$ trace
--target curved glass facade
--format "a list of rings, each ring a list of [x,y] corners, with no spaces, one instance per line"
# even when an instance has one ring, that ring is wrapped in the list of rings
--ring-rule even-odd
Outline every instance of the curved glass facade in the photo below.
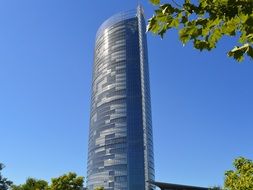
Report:
[[[87,186],[89,190],[93,190],[97,187],[102,186],[107,190],[150,190],[155,188],[145,181],[154,180],[154,167],[151,114],[148,63],[147,48],[145,29],[145,23],[141,8],[139,6],[137,10],[124,12],[113,16],[103,23],[97,32],[93,70],[92,89],[91,107],[88,156],[87,173]]]

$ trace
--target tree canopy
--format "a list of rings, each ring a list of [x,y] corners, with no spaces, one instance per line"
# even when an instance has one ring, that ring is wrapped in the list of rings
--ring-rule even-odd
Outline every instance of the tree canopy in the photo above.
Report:
[[[49,190],[79,190],[83,188],[84,177],[79,176],[78,177],[76,173],[69,172],[71,173],[65,174],[57,178],[52,178],[52,182],[49,188]]]
[[[253,188],[253,161],[242,157],[236,158],[233,164],[235,168],[235,170],[232,170],[226,171],[225,176],[224,186],[229,190],[252,190]]]
[[[0,190],[6,190],[12,185],[12,181],[11,181],[6,178],[2,176],[2,172],[1,172],[5,166],[3,165],[5,164],[0,163]]]
[[[18,186],[14,185],[13,185],[11,189],[14,190],[47,190],[48,188],[48,183],[46,181],[42,180],[38,180],[34,178],[28,178],[24,184]]]
[[[38,180],[34,178],[28,178],[24,184],[18,186],[14,185],[12,185],[11,190],[81,190],[83,187],[83,177],[77,175],[76,173],[71,172],[67,174],[65,174],[56,178],[52,178],[51,181],[52,182],[49,186],[48,182],[47,182],[43,180]]]
[[[147,30],[159,35],[163,38],[164,34],[169,30],[173,28],[178,30],[180,40],[185,44],[190,41],[192,41],[195,48],[201,51],[205,49],[209,51],[216,47],[219,40],[224,36],[231,36],[236,38],[238,43],[236,46],[227,53],[229,57],[232,57],[238,61],[242,61],[245,55],[253,58],[253,0],[198,0],[198,3],[194,3],[189,0],[184,0],[184,4],[178,4],[175,0],[171,0],[170,3],[161,4],[160,0],[150,0],[151,3],[159,7],[155,11],[153,17],[149,19]]]

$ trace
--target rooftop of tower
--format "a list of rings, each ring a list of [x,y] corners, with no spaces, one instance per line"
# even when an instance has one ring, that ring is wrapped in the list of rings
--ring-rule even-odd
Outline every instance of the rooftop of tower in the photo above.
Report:
[[[137,13],[139,9],[142,13],[143,15],[143,9],[141,5],[138,5],[136,9],[132,9],[130,10],[124,11],[117,13],[110,17],[101,24],[96,34],[96,38],[98,38],[103,31],[107,28],[121,21],[135,17],[137,17]]]

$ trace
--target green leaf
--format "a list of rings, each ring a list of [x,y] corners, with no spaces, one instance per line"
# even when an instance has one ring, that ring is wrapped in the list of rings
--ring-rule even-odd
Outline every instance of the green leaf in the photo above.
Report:
[[[169,4],[164,4],[160,6],[160,10],[161,9],[163,14],[171,14],[175,12],[177,10]]]
[[[210,50],[210,46],[208,42],[204,40],[200,40],[196,39],[194,41],[194,46],[195,48],[200,50],[201,51],[204,49]]]
[[[247,56],[252,57],[253,33],[253,0],[197,0],[199,1],[184,0],[182,5],[178,5],[175,3],[171,3],[163,4],[159,6],[151,20],[149,20],[147,30],[159,35],[163,37],[167,30],[175,27],[178,31],[180,40],[185,44],[190,41],[193,41],[194,47],[200,50],[204,50],[205,49],[210,50],[216,47],[216,45],[223,35],[236,37],[239,43],[243,44],[247,43],[251,45],[247,47],[242,46],[235,48],[228,53],[228,56],[232,57],[239,61],[243,60],[243,56]],[[155,5],[159,5],[161,3],[160,0],[151,0],[149,1]]]
[[[150,0],[150,2],[154,5],[159,5],[160,4],[160,0]]]
[[[206,26],[207,22],[208,24],[208,19],[200,18],[199,17],[196,21],[196,25]]]
[[[247,41],[251,42],[252,44],[253,42],[253,33],[246,36],[247,37]]]
[[[221,27],[222,31],[222,33],[227,35],[234,36],[236,33],[237,28],[240,21],[239,17],[235,18],[234,18],[228,21]]]
[[[237,61],[242,61],[244,57],[242,56],[250,50],[249,56],[250,55],[251,57],[252,51],[251,53],[252,49],[251,50],[249,44],[244,44],[243,46],[239,47],[238,46],[234,47],[231,51],[228,52],[228,56],[230,57],[234,57]],[[238,165],[239,167],[239,162]]]
[[[249,51],[248,49],[247,55],[253,59],[253,47],[251,46],[249,46]]]
[[[161,14],[159,15],[157,15],[156,18],[157,21],[165,23],[169,21],[170,17],[166,16],[168,15]]]
[[[214,29],[214,30],[210,36],[208,42],[210,43],[210,47],[213,48],[215,47],[217,42],[221,37],[222,36],[221,31],[219,28],[218,28]]]
[[[173,19],[169,26],[172,27],[177,28],[179,25],[179,20],[177,19]]]
[[[156,29],[157,25],[156,16],[153,16],[152,18],[148,20],[148,24],[147,29],[148,31],[152,31],[153,33],[157,33],[154,31],[158,30]]]
[[[200,0],[200,6],[203,10],[204,9],[206,8],[208,4],[207,0]]]
[[[179,37],[183,44],[184,44],[190,40],[190,36],[187,31],[187,28],[184,28],[180,30],[179,33]]]

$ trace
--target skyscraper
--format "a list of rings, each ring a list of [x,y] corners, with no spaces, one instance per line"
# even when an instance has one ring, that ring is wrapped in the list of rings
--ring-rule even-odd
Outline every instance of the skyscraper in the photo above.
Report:
[[[120,13],[113,16],[104,22],[100,27],[97,33],[96,38],[93,72],[90,123],[87,172],[87,186],[89,190],[93,190],[97,187],[102,186],[107,190],[151,190],[155,188],[146,181],[150,180],[154,180],[154,166],[151,113],[148,60],[146,35],[145,30],[146,27],[142,9],[139,5],[137,9]]]

